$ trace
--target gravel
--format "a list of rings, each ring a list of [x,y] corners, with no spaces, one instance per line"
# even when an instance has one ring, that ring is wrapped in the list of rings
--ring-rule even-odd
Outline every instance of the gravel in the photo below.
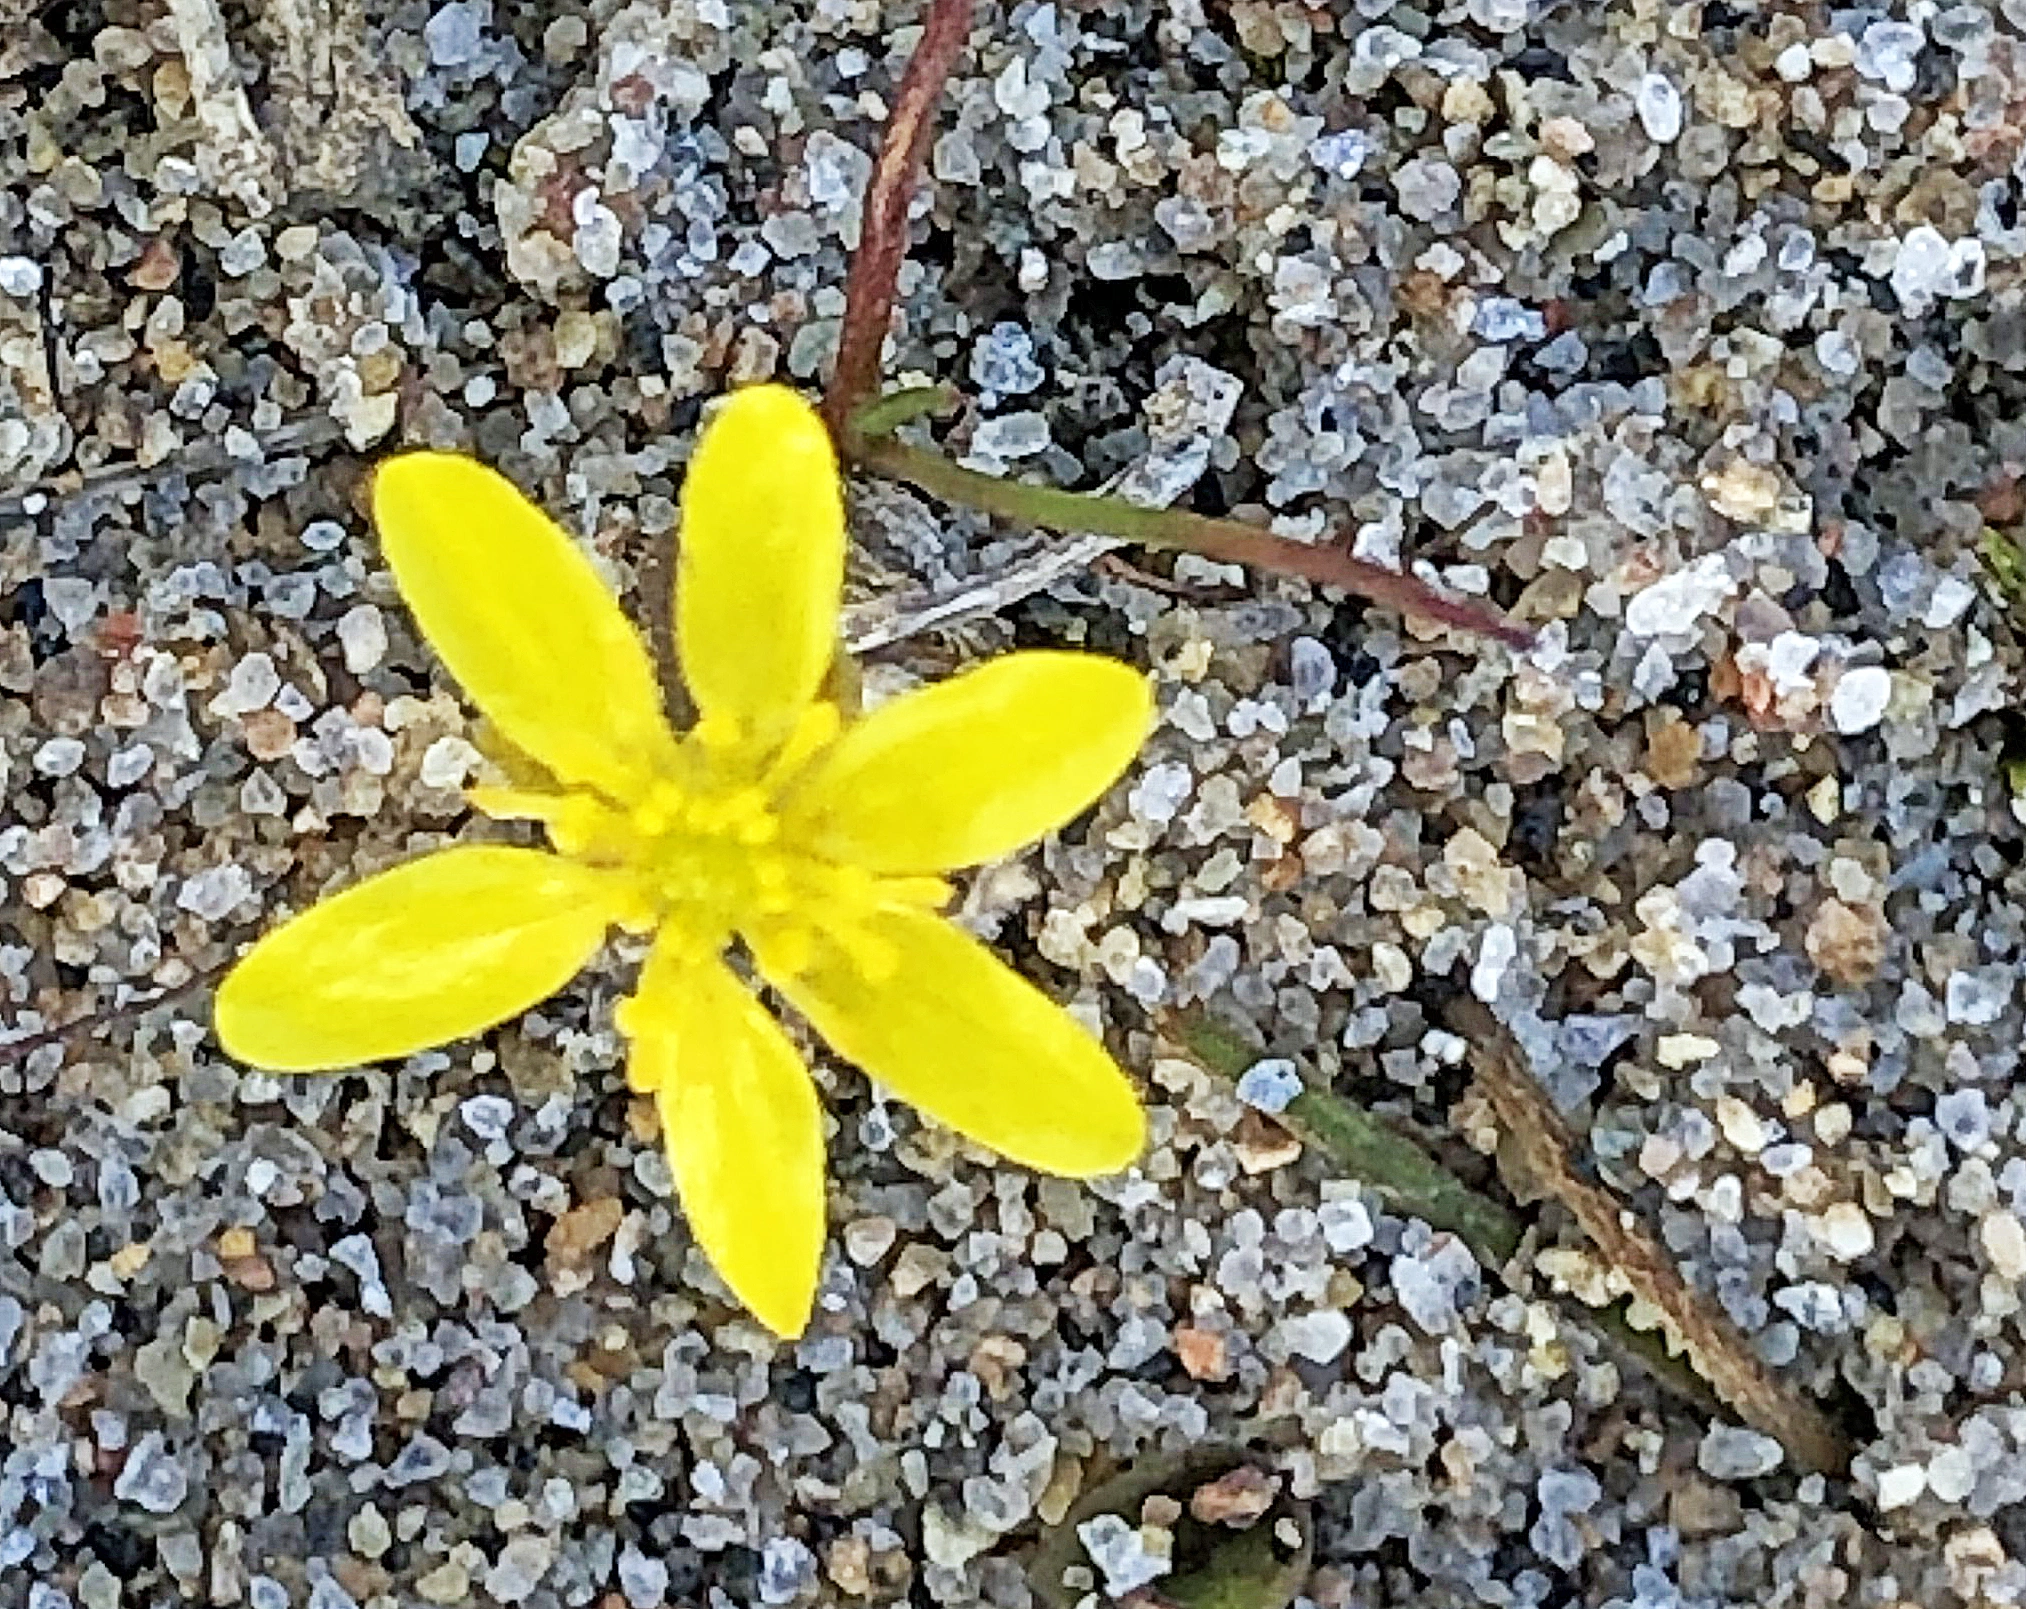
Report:
[[[990,4],[939,117],[887,374],[971,389],[944,447],[992,470],[1240,516],[1490,597],[1540,628],[1518,655],[1274,577],[1130,549],[1017,585],[1035,540],[894,489],[860,484],[852,598],[892,628],[900,600],[944,599],[947,631],[885,630],[867,676],[924,676],[1017,642],[1093,646],[1149,668],[1163,712],[1139,768],[1084,821],[964,890],[964,915],[1107,1038],[1148,1089],[1156,1140],[1136,1173],[1086,1188],[995,1165],[826,1065],[835,1231],[812,1333],[780,1345],[732,1308],[691,1245],[609,1019],[623,958],[485,1038],[337,1080],[273,1079],[225,1062],[207,1033],[206,980],[277,914],[455,834],[483,741],[402,609],[357,510],[373,455],[406,442],[478,451],[563,515],[651,628],[699,406],[735,381],[821,377],[874,144],[921,6],[692,0],[607,6],[175,0],[166,9],[36,8],[0,36],[0,1029],[19,1046],[0,1073],[0,1604],[576,1604],[1021,1603],[1024,1552],[1111,1460],[1257,1430],[1316,1523],[1316,1606],[2004,1604],[2026,1595],[2014,1510],[2026,1499],[2025,831],[2007,773],[2021,652],[1977,547],[2026,523],[2026,231],[2018,217],[2026,16],[2017,5],[1766,11],[1745,6]],[[1334,1088],[1472,1167],[1450,1115],[1464,1076],[1443,1003],[1471,990],[1511,1026],[1613,1186],[1796,1390],[1828,1401],[1859,1451],[1848,1480],[1808,1476],[1658,1389],[1551,1299],[1582,1258],[1521,1259],[1510,1283],[1285,1136],[1270,1115],[1300,1088]],[[1198,1007],[1237,1029],[1255,1066],[1243,1093],[1174,1058],[1157,1020]],[[1156,1582],[1164,1533],[1133,1519],[1080,1530],[1094,1586]],[[1573,1232],[1536,1207],[1538,1251]]]

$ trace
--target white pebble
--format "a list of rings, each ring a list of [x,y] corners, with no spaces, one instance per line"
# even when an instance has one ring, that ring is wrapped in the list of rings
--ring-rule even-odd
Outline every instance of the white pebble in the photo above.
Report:
[[[257,651],[248,655],[234,666],[225,688],[209,705],[209,712],[215,716],[228,718],[243,715],[266,707],[281,689],[281,677],[268,653]]]
[[[1923,312],[1935,297],[1963,297],[1977,295],[1983,288],[1986,260],[1982,242],[1973,236],[1952,242],[1934,227],[1923,223],[1909,231],[1900,243],[1890,274],[1891,287],[1909,314]]]
[[[108,761],[106,776],[108,785],[115,788],[131,787],[141,781],[152,767],[154,760],[154,751],[145,744],[136,744],[116,751]]]
[[[1501,923],[1488,928],[1483,937],[1478,958],[1471,972],[1471,991],[1479,1001],[1489,1004],[1498,999],[1507,972],[1517,955],[1517,938],[1512,926]]]
[[[1297,636],[1289,646],[1290,683],[1297,699],[1304,704],[1331,692],[1336,685],[1337,669],[1333,655],[1326,645],[1313,637]]]
[[[1908,1506],[1918,1500],[1927,1487],[1926,1467],[1918,1464],[1903,1464],[1884,1471],[1878,1476],[1877,1493],[1878,1506],[1884,1511]]]
[[[383,730],[371,727],[361,727],[353,735],[354,749],[360,769],[372,776],[385,776],[391,774],[395,756],[392,740]]]
[[[1673,142],[1682,132],[1684,116],[1680,94],[1671,81],[1661,74],[1649,73],[1642,78],[1635,93],[1635,105],[1642,125],[1649,138],[1661,144]]]
[[[388,646],[388,636],[381,611],[371,604],[360,604],[349,610],[338,620],[336,628],[348,672],[361,675],[377,667],[385,656]]]
[[[515,1109],[512,1103],[503,1097],[489,1093],[466,1098],[460,1105],[460,1114],[468,1127],[481,1139],[489,1141],[501,1139],[506,1136],[515,1115]]]
[[[1401,211],[1418,220],[1432,221],[1455,205],[1462,193],[1462,179],[1455,167],[1446,161],[1417,157],[1404,163],[1395,171],[1394,184]],[[1296,260],[1285,259],[1282,267]]]
[[[624,236],[622,223],[616,213],[595,201],[596,191],[586,191],[594,200],[590,206],[576,209],[584,214],[573,235],[573,250],[583,268],[596,277],[610,279],[618,273]]]
[[[970,456],[984,460],[1001,461],[1028,457],[1046,450],[1051,440],[1050,428],[1045,417],[1037,411],[1022,411],[997,416],[980,424],[974,433]]]
[[[466,778],[480,763],[481,757],[478,751],[464,739],[453,735],[446,735],[433,741],[424,752],[419,767],[419,779],[424,788],[455,789],[462,786]]]
[[[1859,76],[1882,83],[1895,94],[1912,89],[1918,77],[1917,59],[1925,43],[1925,36],[1920,28],[1901,21],[1883,20],[1869,23],[1860,41],[1854,64]]]
[[[1332,1252],[1341,1255],[1358,1251],[1372,1243],[1375,1231],[1369,1211],[1360,1199],[1352,1198],[1325,1201],[1317,1208],[1317,1215],[1326,1243]]]
[[[1979,1239],[1996,1272],[2005,1279],[2014,1280],[2026,1279],[2026,1227],[2014,1213],[2000,1208],[1986,1215],[1980,1224]]]
[[[1717,1480],[1752,1479],[1768,1474],[1779,1466],[1784,1456],[1780,1444],[1771,1437],[1737,1426],[1717,1423],[1707,1431],[1698,1449],[1698,1466],[1705,1475]]]
[[[24,256],[0,256],[0,293],[19,299],[25,299],[35,296],[41,288],[44,273],[38,263]]]
[[[221,920],[253,893],[253,878],[244,868],[235,864],[225,864],[198,872],[187,880],[177,895],[177,906],[207,921]]]
[[[1624,620],[1626,630],[1634,636],[1692,640],[1698,620],[1715,611],[1738,590],[1721,554],[1709,554],[1669,574],[1637,593],[1626,605]]]
[[[1165,762],[1149,767],[1128,794],[1128,806],[1134,818],[1163,827],[1172,820],[1193,791],[1194,779],[1188,766],[1172,762]]]
[[[248,226],[230,239],[220,250],[218,260],[221,271],[233,278],[243,277],[261,266],[266,260],[266,245],[256,228]]]
[[[1425,1334],[1438,1335],[1449,1333],[1457,1324],[1459,1303],[1474,1298],[1481,1282],[1481,1272],[1471,1251],[1459,1241],[1446,1237],[1419,1257],[1405,1252],[1393,1258],[1389,1270],[1397,1301],[1405,1313]]]
[[[85,756],[85,744],[75,737],[59,736],[47,740],[37,748],[33,757],[34,768],[42,775],[54,778],[66,777],[77,771]]]
[[[1276,1115],[1284,1111],[1303,1090],[1303,1083],[1293,1061],[1282,1058],[1267,1058],[1254,1063],[1240,1078],[1236,1089],[1240,1100],[1257,1110]]]
[[[1852,1202],[1837,1202],[1826,1209],[1817,1222],[1817,1232],[1827,1250],[1841,1261],[1850,1262],[1869,1254],[1875,1248],[1875,1232],[1870,1219],[1860,1206]]]
[[[1841,328],[1822,331],[1816,338],[1815,349],[1817,360],[1826,372],[1843,377],[1854,375],[1861,366],[1862,352],[1854,338]]]
[[[1938,580],[1922,619],[1924,625],[1934,629],[1943,629],[1954,624],[1976,600],[1978,589],[1958,575],[1945,574]]]
[[[1830,699],[1830,717],[1837,731],[1844,735],[1853,735],[1867,731],[1878,725],[1883,718],[1891,697],[1892,687],[1890,673],[1880,666],[1858,666],[1845,671],[1837,682]]]
[[[91,621],[98,608],[98,588],[91,580],[74,577],[51,577],[43,583],[43,599],[50,612],[70,635],[74,636]]]
[[[1103,1574],[1105,1591],[1110,1597],[1121,1598],[1153,1582],[1171,1570],[1172,1537],[1170,1533],[1139,1529],[1117,1514],[1103,1513],[1077,1525],[1077,1534],[1090,1558]]]
[[[1342,1312],[1331,1308],[1287,1317],[1276,1324],[1274,1334],[1279,1344],[1290,1355],[1323,1365],[1334,1362],[1351,1342],[1353,1331],[1350,1319]]]
[[[927,1507],[922,1520],[922,1550],[929,1563],[946,1570],[962,1570],[974,1557],[999,1543],[999,1536],[979,1520],[967,1514],[951,1514],[933,1502]],[[1116,1516],[1101,1516],[1100,1520],[1110,1520],[1121,1527],[1125,1523]],[[1079,1528],[1080,1534],[1088,1530],[1088,1526]],[[1093,1546],[1086,1536],[1086,1547]]]
[[[490,6],[481,0],[453,0],[428,19],[423,31],[432,64],[441,67],[463,66],[476,58],[482,47],[484,31],[490,17]]]

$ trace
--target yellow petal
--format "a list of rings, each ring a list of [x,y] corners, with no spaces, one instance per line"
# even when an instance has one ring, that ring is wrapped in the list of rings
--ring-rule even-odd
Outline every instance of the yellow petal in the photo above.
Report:
[[[468,457],[420,451],[396,457],[378,467],[372,482],[373,517],[398,586],[428,639],[467,694],[509,741],[567,782],[589,786],[623,801],[639,796],[655,767],[668,763],[675,741],[663,713],[659,686],[647,648],[582,550],[505,478]]]
[[[705,428],[684,480],[676,604],[677,640],[684,676],[702,714],[734,722],[743,732],[774,735],[816,694],[835,651],[845,548],[842,490],[834,452],[822,419],[806,401],[783,386],[759,385],[732,393]]]
[[[260,939],[229,973],[218,991],[214,1015],[220,1042],[234,1059],[279,1072],[329,1071],[407,1054],[468,1036],[515,1016],[560,989],[596,952],[608,926],[627,905],[627,887],[613,876],[529,848],[472,844],[443,850],[375,876],[314,906]]]
[[[800,1335],[810,1314],[825,1236],[824,1143],[820,1108],[810,1075],[786,1034],[720,959],[676,961],[666,946],[657,946],[643,972],[639,994],[623,1014],[627,1032],[634,1037],[630,1082],[655,1093],[673,1176],[695,1239],[731,1290],[770,1329],[783,1336]]]
[[[1144,1145],[1144,1117],[1131,1085],[1100,1044],[1065,1011],[971,937],[933,914],[898,908],[875,914],[837,942],[819,942],[811,966],[794,973],[767,977],[837,1051],[914,1107],[969,1138],[1035,1169],[1075,1177],[1118,1172],[1134,1160]]]
[[[1129,764],[1152,724],[1152,701],[1145,677],[1123,663],[1086,653],[1017,652],[892,700],[849,729],[817,764],[787,804],[784,831],[825,855],[887,874],[939,871],[995,859],[1057,827],[1097,800]]]

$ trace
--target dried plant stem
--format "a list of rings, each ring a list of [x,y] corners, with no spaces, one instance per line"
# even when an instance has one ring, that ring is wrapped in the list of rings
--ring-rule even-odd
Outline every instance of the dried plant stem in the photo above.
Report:
[[[1578,1142],[1529,1069],[1519,1046],[1490,1013],[1472,1001],[1450,1007],[1451,1023],[1469,1039],[1477,1084],[1498,1121],[1501,1163],[1517,1171],[1515,1186],[1538,1190],[1561,1204],[1638,1300],[1656,1312],[1667,1335],[1725,1404],[1752,1428],[1779,1441],[1796,1463],[1805,1469],[1840,1474],[1848,1469],[1850,1452],[1839,1432],[1812,1404],[1785,1387],[1724,1312],[1688,1284],[1663,1246],[1611,1190],[1584,1177],[1576,1165]]]
[[[1501,1274],[1525,1242],[1526,1226],[1517,1214],[1471,1188],[1419,1145],[1384,1122],[1326,1090],[1309,1088],[1297,1096],[1280,1119],[1294,1134],[1329,1157],[1332,1163],[1382,1196],[1397,1209],[1456,1235],[1486,1268]],[[1633,1328],[1619,1310],[1578,1307],[1584,1317],[1631,1356],[1662,1386],[1709,1413],[1720,1406],[1706,1382],[1671,1352],[1661,1335]],[[1163,1026],[1172,1037],[1202,1068],[1235,1081],[1257,1055],[1237,1034],[1202,1011],[1178,1013]]]
[[[936,452],[890,439],[864,441],[857,456],[860,464],[935,496],[1023,526],[1107,536],[1151,548],[1190,552],[1214,561],[1258,567],[1350,590],[1388,607],[1489,636],[1519,649],[1531,645],[1533,634],[1490,606],[1451,597],[1412,577],[1354,557],[1336,547],[1296,543],[1232,521],[1175,510],[1147,508],[1109,496],[1072,492],[988,475],[954,463]]]

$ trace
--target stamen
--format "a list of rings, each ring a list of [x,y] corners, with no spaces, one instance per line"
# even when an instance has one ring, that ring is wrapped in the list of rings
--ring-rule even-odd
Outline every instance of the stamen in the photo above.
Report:
[[[712,755],[725,755],[740,746],[745,735],[737,718],[725,712],[713,712],[703,715],[691,730],[690,737]]]
[[[789,864],[779,857],[770,856],[757,859],[753,867],[754,899],[756,909],[762,916],[777,916],[793,909],[796,903]]]
[[[656,784],[632,812],[633,823],[643,837],[656,837],[669,832],[681,821],[689,800],[682,789],[670,782],[663,781]]]
[[[779,744],[723,714],[704,717],[673,759],[623,803],[583,790],[547,793],[516,787],[479,787],[470,792],[474,805],[499,818],[539,821],[557,852],[613,872],[634,896],[617,922],[630,931],[653,935],[654,970],[707,962],[741,934],[777,976],[843,963],[873,984],[890,978],[901,964],[897,947],[867,933],[880,912],[940,908],[952,895],[945,880],[928,876],[886,878],[783,844],[778,799],[837,738],[844,719],[834,704],[816,703],[799,710]],[[668,1030],[671,1025],[635,1001],[622,1006],[617,1021],[629,1038]]]
[[[581,794],[564,798],[545,824],[549,838],[559,853],[572,856],[584,856],[596,845],[610,852],[622,851],[623,845],[608,842],[621,835],[613,830],[622,827],[619,818],[608,808]],[[601,846],[601,837],[608,841]]]
[[[895,946],[869,932],[857,923],[847,920],[830,929],[826,937],[844,952],[849,962],[865,983],[877,985],[891,981],[899,972],[899,955]]]
[[[656,901],[645,886],[634,881],[629,884],[630,898],[625,908],[616,915],[615,922],[622,930],[630,934],[643,936],[654,932],[660,922],[661,914]]]
[[[762,971],[776,977],[795,977],[807,972],[814,960],[814,933],[806,924],[775,922],[748,932],[744,935],[760,963]]]

